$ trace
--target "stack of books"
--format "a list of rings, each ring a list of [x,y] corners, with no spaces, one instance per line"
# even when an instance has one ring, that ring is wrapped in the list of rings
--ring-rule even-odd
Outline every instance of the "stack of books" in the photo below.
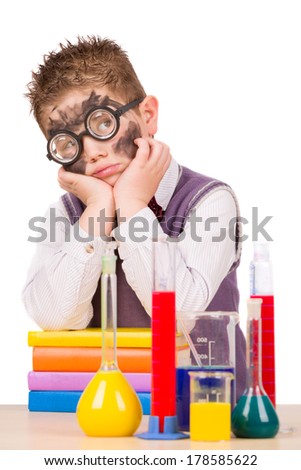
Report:
[[[102,352],[102,334],[100,328],[88,328],[83,330],[71,331],[32,331],[28,333],[28,344],[32,349],[32,370],[28,375],[28,386],[29,390],[28,407],[29,411],[68,412],[75,412],[79,398],[86,386],[100,368]],[[122,328],[117,330],[117,359],[119,368],[134,388],[140,400],[144,414],[150,414],[151,398],[151,329],[133,328]]]

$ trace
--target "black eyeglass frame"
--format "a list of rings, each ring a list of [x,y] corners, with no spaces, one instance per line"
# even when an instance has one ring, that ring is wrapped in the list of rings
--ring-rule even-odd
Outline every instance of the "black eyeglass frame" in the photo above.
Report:
[[[108,140],[112,138],[118,133],[120,126],[120,117],[128,111],[136,106],[141,103],[145,97],[134,100],[127,104],[120,107],[115,110],[107,106],[97,106],[92,108],[87,114],[84,122],[85,126],[85,130],[79,134],[75,134],[75,133],[66,129],[55,131],[47,143],[47,153],[46,157],[50,160],[52,160],[64,166],[68,166],[74,164],[80,157],[83,149],[82,138],[84,135],[88,135],[98,140],[104,141]],[[77,143],[78,147],[77,153],[75,157],[71,161],[64,163],[60,160],[55,157],[51,152],[51,146],[54,139],[60,134],[65,135],[69,135],[74,138]],[[114,130],[108,135],[104,137],[98,135],[92,132],[89,125],[89,121],[93,113],[99,110],[106,111],[114,117],[116,122],[116,126]]]

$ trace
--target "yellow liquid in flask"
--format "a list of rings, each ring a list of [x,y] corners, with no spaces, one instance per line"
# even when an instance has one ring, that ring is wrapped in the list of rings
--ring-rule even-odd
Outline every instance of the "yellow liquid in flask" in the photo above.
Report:
[[[141,421],[142,415],[142,407],[138,396],[121,371],[117,369],[108,371],[100,369],[87,386],[82,395],[78,403],[76,412],[78,421],[81,428],[88,436],[101,437],[118,437],[131,436],[137,429]]]

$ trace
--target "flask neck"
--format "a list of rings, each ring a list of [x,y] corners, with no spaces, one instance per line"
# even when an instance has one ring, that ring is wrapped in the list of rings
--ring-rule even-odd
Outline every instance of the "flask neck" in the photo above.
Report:
[[[256,395],[267,395],[263,388],[262,381],[262,349],[261,326],[261,319],[249,318],[247,324],[247,388],[249,389],[249,393]]]
[[[102,355],[101,370],[118,370],[116,347],[117,314],[117,281],[115,273],[103,273],[101,280],[101,313],[102,335]]]

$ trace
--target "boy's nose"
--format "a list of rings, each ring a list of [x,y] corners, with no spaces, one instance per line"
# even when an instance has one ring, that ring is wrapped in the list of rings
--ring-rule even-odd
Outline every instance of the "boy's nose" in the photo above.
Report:
[[[100,158],[105,157],[108,155],[108,154],[105,148],[106,147],[105,143],[90,136],[83,136],[82,140],[83,148],[83,152],[86,162],[92,163]]]

